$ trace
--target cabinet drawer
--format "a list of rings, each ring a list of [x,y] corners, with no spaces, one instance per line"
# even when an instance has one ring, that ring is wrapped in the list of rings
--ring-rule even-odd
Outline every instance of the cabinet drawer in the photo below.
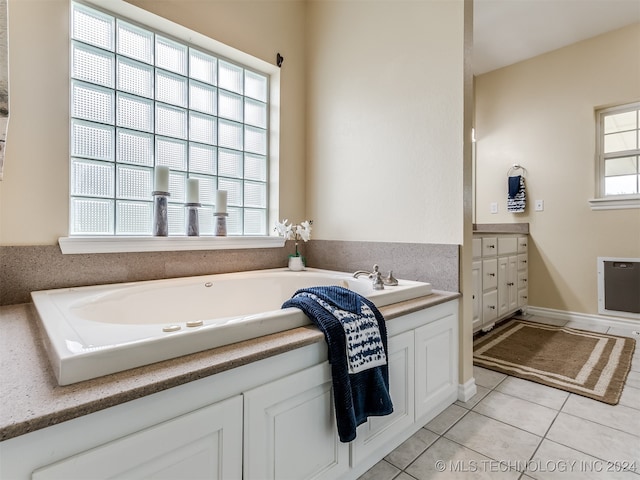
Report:
[[[527,269],[528,264],[527,255],[528,254],[519,254],[518,257],[518,270],[522,270]]]
[[[527,305],[528,303],[528,289],[524,288],[525,289],[520,289],[518,292],[518,307],[522,307]]]
[[[518,289],[527,288],[528,284],[528,272],[519,272],[518,274],[517,285]]]
[[[491,256],[495,256],[497,253],[497,237],[484,237],[480,240],[482,240],[482,256],[484,257]]]
[[[498,255],[511,254],[517,252],[518,243],[516,237],[498,237]]]
[[[518,237],[518,241],[517,252],[520,253],[527,253],[528,251],[528,246],[529,238],[527,237]]]
[[[497,259],[489,259],[482,262],[482,290],[495,289],[497,286],[497,276],[498,266]]]
[[[473,238],[472,241],[472,252],[473,258],[478,258],[482,256],[482,239],[480,238]]]
[[[496,290],[483,294],[483,325],[487,327],[487,323],[492,321],[497,318],[497,291]]]

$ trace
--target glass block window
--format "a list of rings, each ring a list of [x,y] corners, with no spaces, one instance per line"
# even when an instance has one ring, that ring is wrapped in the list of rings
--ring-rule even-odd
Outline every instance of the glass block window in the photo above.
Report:
[[[213,235],[216,190],[228,190],[228,216],[227,230],[230,235],[267,235],[269,79],[268,75],[238,64],[149,28],[83,4],[73,3],[71,31],[71,146],[70,235],[152,235],[154,167],[161,165],[169,167],[169,235],[185,235],[186,178],[198,178],[201,207],[199,214],[201,235]]]
[[[600,189],[602,198],[621,195],[640,195],[640,102],[616,107],[604,109],[597,112],[598,120],[598,153],[600,177]]]

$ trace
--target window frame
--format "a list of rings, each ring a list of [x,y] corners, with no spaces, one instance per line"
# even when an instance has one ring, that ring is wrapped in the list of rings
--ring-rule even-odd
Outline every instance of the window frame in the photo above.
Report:
[[[640,193],[632,194],[605,195],[605,163],[607,156],[604,152],[604,119],[608,115],[640,110],[640,101],[595,109],[596,130],[596,151],[595,155],[596,159],[596,198],[590,199],[589,203],[592,210],[626,209],[631,208],[640,208]],[[621,156],[635,155],[640,156],[640,148],[632,150],[614,154],[614,156]]]
[[[272,233],[268,225],[273,225],[279,214],[279,201],[277,188],[279,167],[280,83],[280,70],[277,66],[260,59],[145,10],[120,0],[80,0],[75,3],[83,4],[117,17],[123,17],[126,21],[139,24],[161,35],[178,40],[196,48],[211,52],[218,58],[238,64],[250,70],[255,70],[269,77],[268,100],[267,161],[267,231],[265,235],[247,235],[227,237],[204,236],[200,237],[174,236],[169,237],[101,235],[71,235],[59,238],[59,244],[63,253],[93,253],[191,250],[208,249],[259,248],[281,247],[284,243],[283,239]],[[69,14],[71,19],[73,2],[69,2]],[[71,208],[71,191],[68,198]]]

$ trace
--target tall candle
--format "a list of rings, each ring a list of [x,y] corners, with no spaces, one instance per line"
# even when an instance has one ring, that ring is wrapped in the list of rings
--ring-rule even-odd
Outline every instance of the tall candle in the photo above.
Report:
[[[199,179],[189,178],[187,180],[187,198],[186,203],[199,203]]]
[[[227,190],[216,190],[216,199],[215,208],[216,206],[215,213],[227,213]]]
[[[165,192],[169,192],[169,168],[165,166],[155,166],[155,180],[154,187],[155,191]]]

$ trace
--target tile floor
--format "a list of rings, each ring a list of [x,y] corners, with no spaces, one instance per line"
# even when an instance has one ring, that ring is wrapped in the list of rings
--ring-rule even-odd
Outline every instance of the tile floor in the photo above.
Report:
[[[488,479],[617,479],[640,480],[640,342],[637,342],[631,369],[619,405],[612,406],[580,396],[478,367],[473,368],[478,393],[466,403],[455,402],[362,476],[359,480]],[[604,331],[602,326],[575,323],[529,316],[526,320],[565,325],[586,330]],[[636,338],[629,329],[604,327],[608,333]]]

